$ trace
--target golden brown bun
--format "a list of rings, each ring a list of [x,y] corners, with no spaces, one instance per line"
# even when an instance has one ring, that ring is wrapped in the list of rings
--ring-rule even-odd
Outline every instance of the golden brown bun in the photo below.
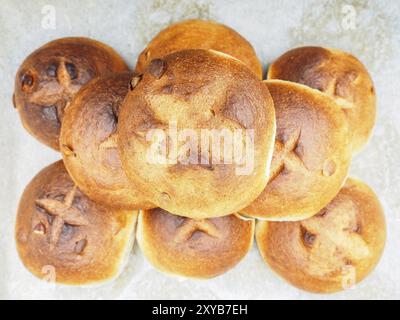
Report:
[[[137,211],[125,211],[108,209],[88,199],[74,184],[66,171],[62,161],[58,161],[42,170],[27,186],[21,198],[17,216],[16,229],[16,243],[20,258],[29,271],[39,278],[44,278],[48,270],[54,270],[57,283],[72,285],[88,285],[103,282],[115,278],[122,269],[133,245],[135,228],[137,217]]]
[[[240,211],[250,216],[270,220],[299,220],[307,218],[316,213],[332,200],[338,192],[346,179],[351,158],[347,123],[344,115],[332,99],[316,90],[296,83],[277,80],[265,81],[274,101],[277,125],[275,148],[272,161],[270,179],[265,189],[258,198],[248,207]]]
[[[59,132],[65,108],[79,89],[92,78],[111,72],[121,72],[128,71],[128,67],[119,55],[110,47],[93,39],[75,37],[77,38],[64,38],[52,41],[39,48],[27,57],[20,67],[16,74],[14,95],[13,99],[14,105],[18,110],[23,124],[26,130],[40,141],[54,149],[59,151]]]
[[[201,278],[211,278],[223,274],[236,265],[247,253],[252,246],[254,234],[254,219],[245,220],[235,215],[231,215],[223,217],[199,220],[181,217],[170,214],[162,209],[159,208],[140,212],[137,235],[139,244],[146,257],[155,267],[164,272],[188,277]]]
[[[268,79],[281,79],[301,83],[321,91],[334,98],[337,103],[341,106],[348,119],[352,136],[351,143],[354,151],[360,150],[367,142],[372,132],[374,126],[376,113],[376,99],[374,86],[371,78],[368,72],[361,62],[353,56],[347,53],[338,50],[319,47],[300,47],[287,52],[275,61],[270,67],[268,74]]]
[[[261,221],[256,224],[256,240],[262,256],[272,269],[293,285],[301,289],[313,292],[326,293],[343,290],[364,279],[374,268],[378,262],[383,251],[386,235],[385,221],[382,207],[377,197],[371,189],[364,183],[353,179],[348,179],[345,185],[332,202],[317,215],[307,220],[295,222],[273,222]]]
[[[128,91],[129,84],[132,74],[127,72],[117,74],[109,74],[95,79],[86,84],[75,96],[65,113],[60,136],[60,147],[66,168],[74,181],[81,190],[94,201],[116,208],[128,209],[155,208],[146,199],[145,195],[128,180],[122,168],[118,151],[116,130],[118,119],[119,108]]]
[[[136,67],[136,72],[143,73],[148,65],[153,59],[160,58],[178,51],[190,49],[202,49],[206,50],[210,49],[222,52],[230,55],[240,60],[262,80],[262,66],[253,48],[250,43],[234,30],[224,25],[210,21],[196,20],[187,20],[185,21],[173,24],[163,30],[151,40],[146,49],[140,55]]]
[[[188,50],[174,53],[161,59],[154,60],[144,74],[133,79],[131,85],[132,89],[127,95],[120,109],[120,120],[118,124],[118,139],[122,164],[128,177],[144,191],[150,195],[152,203],[172,213],[193,218],[208,218],[234,213],[246,206],[258,196],[267,183],[275,136],[275,117],[272,99],[266,86],[238,60],[216,51],[196,50]],[[244,138],[233,145],[237,151],[243,146],[243,155],[247,157],[246,164],[241,164],[237,161],[228,162],[221,151],[219,164],[211,158],[208,148],[201,148],[201,129],[224,130],[232,135],[235,130]],[[149,161],[149,155],[165,155],[165,150],[158,149],[154,152],[155,142],[152,130],[165,130],[160,133],[170,134],[169,128],[175,126],[179,134],[184,133],[183,129],[190,129],[198,139],[198,146],[190,145],[190,152],[185,148],[191,142],[188,138],[179,143],[177,149],[178,158],[173,153],[174,148],[166,148],[167,155],[175,161],[170,164],[161,164],[156,161]],[[167,137],[161,142],[175,142],[172,134]],[[250,139],[252,129],[254,133],[254,140]],[[250,153],[253,146],[254,158]]]

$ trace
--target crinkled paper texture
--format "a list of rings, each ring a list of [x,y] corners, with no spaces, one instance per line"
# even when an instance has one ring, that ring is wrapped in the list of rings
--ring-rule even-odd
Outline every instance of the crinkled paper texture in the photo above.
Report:
[[[0,0],[0,99],[1,103],[0,146],[0,298],[84,299],[88,298],[159,299],[267,299],[271,298],[302,299],[329,298],[347,299],[400,298],[400,195],[400,125],[400,81],[400,1],[316,0],[245,1],[189,0],[154,0],[130,1],[126,0],[88,1],[73,0],[65,1],[46,0],[26,1]],[[234,28],[252,43],[265,67],[285,51],[296,46],[310,44],[334,47],[352,52],[366,64],[374,80],[378,97],[378,109],[377,124],[369,145],[353,159],[351,175],[360,178],[374,188],[384,205],[388,228],[387,243],[383,258],[373,274],[358,286],[347,291],[327,296],[306,293],[290,286],[273,273],[262,261],[255,246],[239,265],[224,275],[208,281],[185,280],[161,274],[150,266],[136,246],[130,259],[128,268],[118,280],[102,287],[89,289],[52,286],[37,280],[24,269],[18,258],[13,238],[15,216],[19,198],[25,186],[40,169],[60,158],[59,154],[40,144],[23,129],[16,111],[12,106],[14,75],[19,65],[32,50],[53,39],[65,36],[88,36],[107,43],[119,51],[133,68],[138,54],[158,31],[171,22],[197,17],[216,20]],[[47,5],[54,6],[56,14],[56,29],[42,28],[43,9]],[[344,5],[352,5],[356,13],[355,29],[346,19]]]

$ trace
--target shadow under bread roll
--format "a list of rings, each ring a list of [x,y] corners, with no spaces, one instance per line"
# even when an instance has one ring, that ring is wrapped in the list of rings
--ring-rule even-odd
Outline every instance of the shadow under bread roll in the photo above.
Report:
[[[69,37],[55,40],[48,43],[39,48],[29,55],[18,69],[15,80],[15,86],[13,99],[14,107],[18,109],[23,125],[27,131],[41,142],[58,151],[59,147],[59,133],[65,109],[78,90],[91,79],[110,72],[120,72],[129,71],[128,67],[118,53],[108,46],[100,42],[88,38],[76,37]]]
[[[60,147],[66,168],[73,180],[84,193],[94,201],[114,208],[127,209],[147,209],[156,207],[149,202],[144,194],[132,183],[127,178],[121,166],[117,143],[117,126],[120,106],[128,91],[130,81],[133,73],[126,73],[111,73],[91,80],[76,94],[65,113],[60,135]]]
[[[360,150],[368,141],[374,127],[376,115],[376,96],[373,82],[368,72],[365,67],[357,58],[350,54],[336,49],[317,47],[300,47],[288,51],[271,64],[268,74],[268,79],[280,79],[300,83],[319,90],[333,98],[342,109],[348,120],[350,128],[352,149],[356,152]]]
[[[235,266],[247,253],[253,244],[254,232],[254,219],[246,219],[233,215],[216,218],[197,220],[173,215],[162,209],[155,209],[142,211],[139,216],[137,238],[141,249],[149,261],[158,269],[167,273],[194,278],[211,278],[223,274]]]
[[[249,216],[261,219],[284,221],[300,220],[310,217],[318,212],[334,198],[346,180],[351,159],[348,125],[344,115],[339,106],[329,97],[317,90],[296,83],[279,80],[268,80],[263,83],[268,87],[274,102],[277,126],[274,151],[271,166],[271,172],[267,186],[255,201],[240,211]]]
[[[145,49],[139,56],[136,67],[136,72],[143,73],[152,60],[183,50],[192,49],[216,50],[232,56],[241,61],[258,77],[262,80],[262,65],[250,43],[238,33],[234,30],[222,24],[210,21],[200,20],[188,20],[175,23],[160,31],[150,42]]]
[[[16,244],[20,258],[27,269],[38,278],[54,281],[60,284],[81,286],[101,284],[117,277],[123,269],[133,246],[138,212],[111,209],[95,203],[85,196],[74,184],[68,175],[62,161],[58,161],[39,172],[27,186],[21,198],[18,210],[15,231]]]
[[[266,263],[276,272],[291,284],[303,290],[319,293],[328,293],[344,290],[361,281],[375,268],[383,252],[386,236],[386,226],[382,207],[376,195],[364,182],[349,178],[337,196],[326,207],[313,217],[306,220],[294,222],[278,222],[258,221],[256,228],[256,238],[259,250]]]

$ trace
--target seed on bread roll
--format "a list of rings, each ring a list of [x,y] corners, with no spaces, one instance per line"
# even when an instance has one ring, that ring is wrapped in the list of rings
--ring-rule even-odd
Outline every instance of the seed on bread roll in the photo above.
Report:
[[[194,278],[211,278],[223,274],[232,268],[245,256],[252,246],[254,234],[254,219],[245,220],[235,215],[231,215],[217,218],[205,219],[193,219],[176,216],[169,213],[161,208],[142,211],[139,215],[137,237],[141,250],[150,262],[158,269],[167,273]]]
[[[361,281],[374,269],[380,258],[384,248],[386,233],[385,221],[382,207],[376,195],[365,183],[349,178],[338,195],[322,210],[315,216],[306,220],[295,222],[276,222],[258,221],[256,228],[256,238],[258,247],[265,262],[276,272],[291,284],[303,290],[320,293],[328,293],[344,290]]]
[[[187,20],[185,21],[173,24],[163,30],[152,39],[144,51],[140,55],[136,67],[136,72],[143,73],[148,65],[153,60],[181,50],[194,49],[202,49],[206,50],[210,49],[222,52],[230,55],[240,60],[262,80],[262,66],[253,48],[249,42],[234,30],[222,24],[210,21],[198,20]]]
[[[268,74],[268,79],[279,79],[286,80],[303,84],[319,90],[332,97],[340,105],[346,116],[349,122],[352,139],[351,139],[353,151],[358,151],[366,144],[372,132],[375,123],[376,111],[376,98],[374,86],[371,78],[368,72],[362,63],[356,58],[350,54],[339,50],[319,47],[300,47],[287,52],[280,57],[270,66]]]
[[[219,52],[210,50],[188,50],[175,53],[153,61],[142,75],[132,78],[131,89],[121,106],[118,127],[118,139],[122,164],[128,177],[151,197],[151,202],[171,213],[192,218],[206,218],[226,215],[237,212],[246,206],[258,196],[267,183],[275,136],[275,118],[273,102],[266,86],[238,60]]]
[[[117,128],[119,108],[128,91],[129,84],[132,73],[120,73],[114,74],[110,74],[99,77],[89,82],[77,93],[67,109],[64,118],[60,136],[60,147],[66,167],[73,180],[82,191],[94,201],[116,208],[125,209],[144,209],[155,208],[146,199],[145,195],[133,184],[128,180],[121,166],[117,144]]]
[[[262,219],[286,221],[305,219],[315,214],[333,199],[343,185],[348,173],[351,157],[348,128],[347,122],[343,113],[335,102],[324,94],[318,91],[296,83],[278,80],[270,80],[263,83],[268,87],[274,101],[276,113],[277,128],[275,146],[271,167],[271,174],[267,186],[255,201],[246,208],[241,211],[249,216]]]
[[[97,284],[111,280],[119,275],[123,268],[133,245],[135,228],[137,217],[137,211],[126,211],[110,209],[95,203],[85,196],[74,184],[68,175],[61,160],[40,171],[27,186],[21,198],[16,220],[16,243],[19,255],[23,263],[29,271],[39,278],[63,284],[83,286]]]
[[[129,70],[122,58],[110,47],[100,42],[87,38],[72,37],[54,40],[36,50],[25,59],[16,74],[14,94],[13,98],[14,106],[18,109],[23,125],[27,131],[40,141],[55,150],[59,150],[59,136],[60,128],[65,109],[77,91],[92,78],[111,72],[123,72]]]

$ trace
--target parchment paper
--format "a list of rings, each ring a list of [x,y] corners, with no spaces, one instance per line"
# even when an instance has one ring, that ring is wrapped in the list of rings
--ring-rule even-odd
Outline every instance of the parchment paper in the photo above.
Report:
[[[170,1],[156,0],[139,1],[117,0],[112,1],[72,0],[66,1],[46,0],[24,1],[0,0],[0,96],[1,108],[0,131],[0,298],[84,299],[88,298],[159,299],[281,299],[301,299],[330,298],[345,299],[400,298],[400,196],[400,144],[400,104],[400,35],[400,1],[366,1],[346,0],[328,1],[308,0],[252,1],[174,0]],[[353,289],[328,296],[311,294],[298,290],[287,284],[270,270],[262,261],[255,246],[244,260],[227,274],[208,281],[185,280],[161,274],[150,266],[136,246],[129,262],[129,266],[118,280],[100,288],[80,288],[58,287],[37,280],[24,269],[17,256],[14,241],[14,221],[19,198],[25,186],[41,168],[59,159],[60,155],[39,143],[23,129],[18,116],[11,103],[15,73],[19,65],[30,52],[50,40],[65,36],[88,36],[104,42],[116,48],[133,68],[138,54],[158,31],[173,21],[198,17],[215,20],[233,27],[252,43],[265,67],[286,50],[296,46],[311,44],[334,47],[352,52],[366,64],[374,80],[378,97],[378,114],[376,127],[369,145],[353,159],[351,175],[360,178],[374,188],[384,205],[388,228],[387,244],[382,260],[372,275]],[[56,14],[55,25],[45,17],[53,10]]]

